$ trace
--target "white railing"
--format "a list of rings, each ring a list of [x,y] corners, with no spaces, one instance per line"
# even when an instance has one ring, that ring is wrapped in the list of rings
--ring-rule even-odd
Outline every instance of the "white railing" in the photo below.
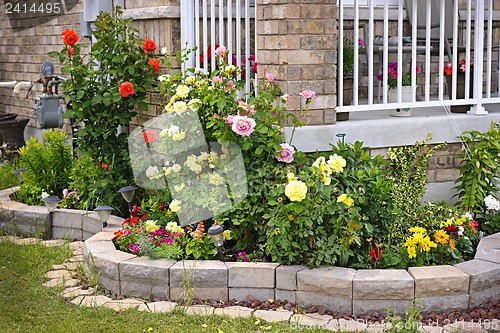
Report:
[[[245,91],[250,93],[251,85],[251,78],[256,79],[256,75],[252,72],[251,63],[248,59],[256,54],[255,17],[255,1],[245,0],[181,0],[181,43],[187,43],[180,46],[190,49],[197,48],[190,55],[185,67],[194,67],[201,68],[206,72],[215,67],[215,45],[226,46],[229,51],[228,61],[243,70],[246,87]],[[210,62],[206,60],[210,57]]]
[[[356,42],[360,37],[365,43],[364,49],[354,42],[354,84],[352,105],[342,105],[343,84],[342,79],[338,80],[338,104],[337,111],[361,111],[394,108],[411,108],[448,105],[460,105],[473,104],[469,114],[486,114],[483,104],[500,102],[498,90],[500,79],[498,71],[500,38],[498,31],[494,34],[494,23],[498,23],[500,14],[493,10],[493,0],[466,0],[466,8],[458,8],[457,1],[447,0],[399,0],[399,5],[389,7],[388,2],[383,5],[374,5],[375,1],[368,1],[368,6],[359,6],[356,0],[353,5],[343,5],[344,1],[339,0],[338,14],[339,22],[339,50],[339,64],[343,63],[343,49],[345,37],[349,35]],[[389,77],[388,70],[390,61],[396,61],[398,69],[402,68],[411,69],[411,85],[413,92],[410,101],[402,101],[402,75],[397,75],[397,103],[388,103],[387,89]],[[452,98],[444,94],[446,77],[443,70],[444,65],[451,60],[453,69],[460,67],[460,60],[465,59],[466,68],[473,66],[474,71],[466,70],[465,75],[465,96],[461,98],[456,95],[458,70],[453,70],[451,77]],[[383,75],[378,90],[375,89],[377,73]],[[417,66],[424,69],[417,83],[416,72]],[[339,66],[338,78],[343,78],[343,66]],[[388,30],[397,22],[397,32]],[[417,99],[417,84],[423,86]],[[484,84],[472,84],[474,90],[469,94],[471,82]],[[382,36],[376,36],[375,31],[377,25],[378,33]],[[366,74],[361,70],[363,65],[366,69]],[[364,92],[363,99],[358,92]],[[375,99],[375,91],[379,95]]]

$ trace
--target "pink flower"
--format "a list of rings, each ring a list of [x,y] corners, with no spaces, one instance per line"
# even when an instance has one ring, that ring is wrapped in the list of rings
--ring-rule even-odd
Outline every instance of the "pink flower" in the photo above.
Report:
[[[235,85],[233,81],[231,80],[230,80],[226,83],[226,87],[227,87],[229,91],[234,89],[235,87]]]
[[[294,159],[293,156],[295,152],[295,148],[286,143],[282,143],[284,144],[281,144],[281,149],[278,153],[276,157],[278,161],[287,163],[291,163]]]
[[[214,119],[215,118],[219,119],[220,117],[221,116],[217,113],[215,113],[214,115]]]
[[[254,119],[246,116],[241,116],[237,115],[232,118],[232,130],[236,133],[243,136],[248,136],[253,132],[256,125],[256,123]]]
[[[258,64],[259,63],[255,62],[253,63],[251,68],[254,73],[257,73],[258,68]]]
[[[214,84],[218,83],[222,83],[223,82],[223,78],[219,76],[215,76],[212,80],[213,85]]]
[[[243,116],[251,116],[256,113],[255,109],[255,105],[250,105],[245,102],[241,100],[238,100],[238,106],[244,110],[245,111],[238,111],[238,115]]]
[[[281,99],[286,103],[288,103],[290,100],[290,96],[289,94],[285,94],[281,96]]]
[[[267,82],[273,82],[274,80],[274,76],[273,74],[266,71],[265,76]]]
[[[311,99],[315,98],[316,95],[314,91],[310,90],[305,90],[300,93],[301,96],[307,99]]]
[[[233,123],[233,118],[236,116],[234,115],[229,115],[225,118],[224,119],[226,122],[227,123],[230,125],[234,124]]]
[[[222,56],[227,52],[227,48],[224,46],[219,46],[215,51],[216,55],[220,57],[221,56]]]
[[[63,193],[63,197],[66,198],[68,195],[68,191],[69,193],[68,189],[64,189],[62,193]]]

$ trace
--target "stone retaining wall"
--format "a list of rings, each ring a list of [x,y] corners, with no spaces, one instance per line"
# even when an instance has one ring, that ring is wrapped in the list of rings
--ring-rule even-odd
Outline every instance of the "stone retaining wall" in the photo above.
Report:
[[[92,265],[99,276],[99,283],[113,294],[165,300],[178,300],[186,297],[188,291],[197,298],[227,301],[231,299],[244,300],[250,295],[259,300],[274,299],[296,301],[301,307],[320,306],[335,311],[357,315],[374,311],[385,312],[388,306],[397,313],[404,313],[415,298],[419,298],[423,312],[444,312],[474,307],[491,299],[500,297],[500,232],[480,240],[475,259],[455,265],[412,267],[407,270],[362,269],[358,270],[338,267],[324,267],[311,269],[301,266],[286,266],[275,263],[227,262],[195,260],[176,261],[163,259],[157,260],[137,256],[116,250],[112,240],[122,221],[119,217],[111,217],[107,228],[102,230],[100,221],[94,212],[57,209],[53,216],[53,237],[60,238],[85,240],[83,253],[88,265]],[[9,200],[12,189],[0,191],[0,227],[27,236],[48,229],[49,216],[45,207],[28,206]]]

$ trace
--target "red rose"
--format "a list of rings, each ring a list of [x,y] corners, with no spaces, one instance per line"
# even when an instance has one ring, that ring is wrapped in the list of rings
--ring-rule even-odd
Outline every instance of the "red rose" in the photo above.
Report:
[[[108,165],[104,163],[101,165],[102,169],[107,170],[108,170]]]
[[[78,40],[78,35],[74,32],[76,31],[70,30],[69,29],[62,32],[63,37],[64,35],[63,40],[64,44],[69,45],[75,45]]]
[[[150,64],[156,73],[157,72],[158,72],[160,68],[160,65],[157,59],[155,58],[153,58],[148,61],[149,66]]]
[[[134,86],[129,82],[124,82],[120,85],[119,90],[119,91],[122,97],[126,97],[134,93]]]
[[[74,55],[74,48],[68,45],[67,47],[66,56]]]
[[[154,52],[156,49],[156,45],[151,39],[147,38],[144,42],[143,44],[143,48],[145,53]]]
[[[143,137],[146,143],[151,143],[155,141],[156,139],[156,133],[152,131],[145,131],[141,134],[143,134]]]

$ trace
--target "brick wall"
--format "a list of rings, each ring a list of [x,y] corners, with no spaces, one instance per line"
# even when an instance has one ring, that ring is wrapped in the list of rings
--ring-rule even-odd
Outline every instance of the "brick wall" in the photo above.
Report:
[[[257,57],[260,73],[265,73],[266,70],[273,73],[278,84],[284,93],[288,93],[292,98],[288,106],[290,110],[299,110],[304,108],[304,102],[298,95],[302,90],[309,89],[314,90],[317,96],[310,105],[310,112],[305,113],[303,119],[309,124],[326,124],[335,122],[336,88],[336,37],[336,4],[328,0],[313,1],[303,0],[296,1],[288,0],[257,0]]]
[[[79,32],[79,13],[82,8],[82,2],[80,1],[66,14],[61,16],[43,17],[43,19],[28,18],[21,14],[12,23],[6,13],[4,2],[0,6],[0,56],[0,82],[13,81],[35,81],[40,78],[40,67],[43,62],[50,61],[56,66],[56,74],[60,74],[59,60],[50,58],[47,54],[49,51],[60,50],[62,46],[62,32],[67,29],[73,29]],[[42,85],[36,85],[30,97],[25,98],[27,91],[23,89],[19,95],[14,95],[11,88],[0,88],[0,112],[14,113],[30,119],[28,126],[35,126],[34,99],[42,90]],[[85,43],[81,37],[80,43]],[[26,132],[31,133],[28,127]]]

